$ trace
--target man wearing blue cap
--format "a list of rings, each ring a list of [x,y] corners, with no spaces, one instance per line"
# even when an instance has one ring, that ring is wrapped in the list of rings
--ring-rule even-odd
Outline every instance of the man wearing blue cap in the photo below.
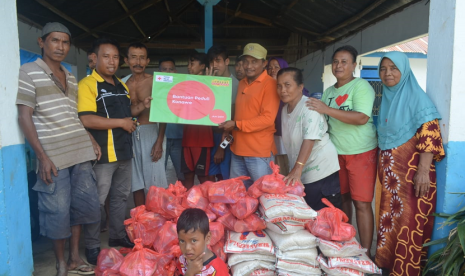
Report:
[[[81,225],[92,224],[100,221],[100,209],[96,183],[91,161],[100,158],[101,154],[100,148],[89,133],[84,128],[77,115],[77,82],[74,76],[69,72],[61,64],[69,52],[71,35],[68,29],[60,23],[46,23],[42,31],[42,37],[38,37],[38,43],[42,51],[42,57],[33,62],[27,63],[21,66],[19,74],[19,84],[16,103],[18,108],[20,126],[26,138],[37,155],[39,166],[37,176],[37,182],[33,188],[38,194],[38,203],[41,234],[53,240],[54,249],[56,260],[57,276],[64,276],[70,273],[77,273],[82,275],[94,274],[93,268],[86,264],[79,256],[79,240]],[[67,263],[64,256],[65,243],[70,238],[70,253]]]

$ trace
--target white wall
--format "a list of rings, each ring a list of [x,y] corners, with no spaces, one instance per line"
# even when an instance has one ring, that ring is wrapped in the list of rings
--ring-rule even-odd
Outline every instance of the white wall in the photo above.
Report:
[[[2,34],[2,38],[6,43],[0,43],[0,60],[3,66],[0,66],[0,108],[1,112],[0,123],[0,148],[7,146],[24,143],[23,136],[19,129],[17,122],[16,96],[18,89],[18,85],[19,69],[20,65],[19,60],[18,35],[16,27],[16,6],[11,7],[9,3],[6,8],[4,7],[0,8],[10,9],[15,12],[12,16],[14,20],[10,18],[3,18],[0,27],[0,33]]]
[[[296,62],[296,67],[303,69],[305,87],[311,92],[323,91],[323,79],[324,65],[330,64],[332,54],[338,47],[349,44],[353,46],[358,50],[359,54],[365,54],[387,46],[394,45],[414,37],[422,36],[428,33],[429,19],[429,2],[427,5],[427,0],[423,0],[410,6],[398,13],[394,14],[387,18],[353,35],[328,46],[324,50],[320,50],[304,57]]]
[[[442,136],[445,143],[449,141],[465,141],[465,128],[463,126],[465,115],[465,109],[462,107],[465,100],[465,87],[463,84],[464,75],[462,66],[465,60],[465,51],[463,46],[465,42],[465,33],[463,27],[465,24],[465,18],[462,13],[465,9],[465,1],[461,0],[454,1],[435,1],[430,9],[436,13],[430,18],[431,30],[429,34],[429,47],[428,66],[430,68],[427,93],[435,104],[442,117],[441,124]]]
[[[426,90],[427,65],[427,59],[417,58],[410,58],[409,60],[411,68],[419,84],[425,92]],[[361,68],[364,66],[378,66],[380,58],[376,57],[360,57],[360,55],[357,59],[357,65],[354,76],[360,77]],[[323,82],[324,90],[331,86],[336,82],[336,78],[333,76],[332,72],[331,65],[325,65],[324,69]],[[361,66],[359,65],[361,61]]]
[[[41,50],[38,44],[37,40],[41,35],[42,31],[36,28],[24,23],[20,21],[17,21],[18,25],[19,41],[19,46],[21,49],[29,51],[41,55]],[[87,55],[86,51],[75,47],[72,45],[70,50],[65,60],[64,61],[72,65],[76,66],[76,72],[73,72],[79,81],[86,76]],[[63,22],[65,26],[69,25],[71,23]],[[10,28],[13,26],[9,26]]]

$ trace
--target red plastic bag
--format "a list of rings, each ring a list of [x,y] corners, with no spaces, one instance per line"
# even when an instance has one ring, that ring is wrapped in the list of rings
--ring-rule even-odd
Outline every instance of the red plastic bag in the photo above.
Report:
[[[207,213],[207,217],[208,217],[210,222],[215,221],[217,219],[217,215],[209,208],[208,207],[205,211],[206,215]]]
[[[237,218],[229,212],[223,216],[217,219],[217,222],[219,222],[223,224],[225,228],[225,229],[229,230],[234,231],[234,228],[237,221]]]
[[[243,219],[254,213],[257,210],[258,206],[258,199],[250,197],[251,196],[248,196],[241,198],[235,203],[230,205],[229,211],[237,218],[239,219]]]
[[[240,233],[245,232],[250,232],[255,231],[262,230],[266,228],[266,222],[261,218],[255,214],[251,214],[251,215],[242,220],[237,220],[235,223],[233,231]]]
[[[121,275],[120,273],[119,270],[109,269],[107,270],[105,270],[101,276],[122,276]],[[98,276],[100,276],[100,275],[95,274]]]
[[[243,176],[235,178],[221,181],[213,183],[209,185],[208,193],[208,197],[211,203],[236,203],[238,199],[243,198],[246,194],[246,189],[242,181],[243,180],[251,179],[250,177]]]
[[[182,199],[185,195],[187,191],[187,190],[184,186],[180,181],[176,181],[175,185],[171,184],[169,185],[166,191],[174,195],[177,199],[179,204],[181,204]]]
[[[153,246],[154,250],[159,253],[162,254],[170,254],[173,247],[174,246],[178,246],[179,244],[178,237],[176,229],[176,224],[170,221],[168,221],[160,228],[158,238],[154,241]]]
[[[225,203],[210,203],[209,205],[209,209],[219,217],[223,216],[230,212],[229,209]]]
[[[176,197],[176,196],[164,189],[156,186],[151,186],[147,195],[146,202],[146,206],[147,210],[157,213],[161,215],[167,219],[174,219],[179,217],[185,208],[181,206],[181,198]]]
[[[214,245],[224,238],[224,227],[222,223],[218,222],[210,222],[209,226],[211,235],[210,244],[210,245]]]
[[[318,213],[318,215],[315,221],[311,221],[304,226],[314,235],[321,238],[326,240],[341,241],[348,241],[355,237],[356,233],[355,229],[352,225],[348,224],[348,218],[343,211],[335,207],[326,199],[326,198],[322,198],[322,202],[329,207],[322,208]]]
[[[227,254],[224,252],[225,238],[223,238],[215,244],[213,245],[208,245],[208,247],[215,255],[221,259],[226,263],[227,261]]]
[[[279,174],[279,166],[272,161],[271,160],[270,165],[273,172],[271,174],[263,176],[257,180],[249,187],[248,192],[249,195],[254,198],[259,198],[263,193],[276,194],[282,194],[289,193],[300,196],[305,196],[304,187],[301,185],[287,186],[285,182],[283,181],[284,177],[283,175]]]
[[[142,239],[142,244],[147,247],[147,246],[151,246],[157,237],[158,231],[162,225],[163,226],[166,221],[161,215],[146,211],[146,207],[143,205],[135,208],[130,211],[131,218],[124,221],[124,225],[126,226],[126,231],[131,241],[134,242],[135,239]]]
[[[205,181],[205,182],[197,186],[201,187],[200,188],[204,197],[207,198],[208,198],[208,190],[211,184],[215,183],[211,181]]]
[[[140,239],[135,239],[135,247],[133,248],[133,252],[129,253],[124,259],[119,270],[122,276],[152,276],[157,267],[158,262],[161,255],[148,248],[144,248],[142,244]]]
[[[115,248],[112,248],[108,249],[102,249],[98,256],[97,262],[97,266],[95,268],[95,275],[99,276],[103,276],[105,271],[111,270],[115,271],[119,273],[118,271],[124,258],[122,254],[116,249]],[[111,272],[110,271],[106,274],[110,275],[112,274],[107,274]]]
[[[204,197],[201,189],[199,186],[194,186],[186,193],[183,199],[182,206],[185,208],[198,208],[204,210],[208,207],[209,203],[208,198]]]

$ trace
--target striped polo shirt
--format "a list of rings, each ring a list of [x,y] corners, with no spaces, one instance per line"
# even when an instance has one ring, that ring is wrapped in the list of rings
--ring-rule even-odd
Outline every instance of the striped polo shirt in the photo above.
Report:
[[[101,117],[114,119],[132,117],[130,108],[131,104],[127,86],[113,75],[113,79],[116,86],[107,82],[94,70],[90,75],[80,81],[78,87],[78,112],[79,116],[86,115],[96,115]],[[115,128],[106,130],[88,129],[102,149],[102,156],[98,163],[108,163],[117,161],[128,160],[133,157],[132,142],[132,135],[122,128]]]
[[[39,58],[35,62],[27,63],[21,66],[19,74],[19,87],[16,102],[17,105],[25,105],[31,107],[33,111],[32,119],[37,131],[38,138],[44,150],[47,155],[58,169],[64,169],[83,162],[96,159],[92,144],[88,134],[78,117],[77,110],[77,83],[75,77],[62,66],[61,69],[65,72],[66,78],[66,87],[64,88],[55,84],[53,73],[45,62]]]

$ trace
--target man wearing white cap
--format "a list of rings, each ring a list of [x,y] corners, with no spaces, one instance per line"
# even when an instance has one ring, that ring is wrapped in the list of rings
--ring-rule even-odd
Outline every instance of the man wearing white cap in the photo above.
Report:
[[[69,272],[83,275],[94,274],[93,268],[86,264],[79,256],[79,240],[81,225],[92,224],[100,221],[100,209],[96,183],[91,161],[101,157],[101,149],[85,129],[78,118],[77,109],[77,82],[74,76],[69,72],[61,64],[69,52],[71,35],[68,29],[57,21],[45,25],[42,31],[42,37],[37,38],[39,45],[42,50],[42,57],[33,62],[27,63],[21,66],[19,74],[19,86],[16,103],[18,107],[19,121],[20,126],[25,136],[37,155],[39,166],[37,176],[37,182],[33,188],[38,194],[38,203],[41,234],[53,240],[54,250],[56,258],[57,276],[66,276]],[[67,263],[64,256],[65,243],[70,238],[70,253]]]
[[[236,98],[235,113],[234,120],[227,121],[219,125],[227,132],[232,132],[234,139],[231,149],[232,153],[230,176],[232,178],[245,175],[252,178],[243,182],[247,188],[255,181],[262,176],[267,174],[271,174],[270,161],[274,161],[274,154],[276,154],[276,148],[273,135],[276,130],[274,123],[279,106],[279,98],[277,92],[277,84],[275,80],[267,74],[265,68],[267,64],[266,58],[267,50],[257,43],[249,43],[244,48],[243,54],[241,58],[246,77],[240,81]]]

